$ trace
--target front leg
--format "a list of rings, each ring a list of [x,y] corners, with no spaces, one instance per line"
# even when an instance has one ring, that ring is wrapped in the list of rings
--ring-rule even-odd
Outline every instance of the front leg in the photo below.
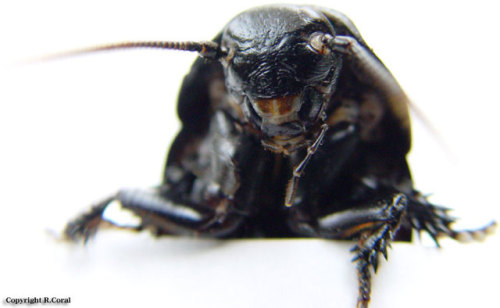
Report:
[[[491,233],[496,224],[494,223],[478,229],[457,231],[452,229],[450,225],[454,221],[443,208],[427,203],[423,204],[419,202],[417,196],[410,196],[400,193],[395,193],[390,197],[386,198],[381,201],[364,204],[317,218],[313,219],[307,214],[295,208],[290,217],[290,225],[296,233],[308,236],[336,239],[346,239],[358,241],[351,250],[354,254],[353,260],[356,264],[358,276],[358,294],[357,308],[367,308],[370,300],[371,288],[371,279],[372,273],[376,272],[379,264],[380,253],[387,259],[387,249],[396,237],[399,230],[403,227],[428,232],[436,241],[439,236],[447,236],[457,240],[470,239],[482,239],[486,234]]]
[[[156,235],[171,234],[186,234],[219,237],[226,235],[238,227],[245,215],[231,207],[232,203],[228,198],[220,197],[218,201],[212,200],[212,202],[218,202],[214,209],[202,208],[176,202],[164,192],[169,190],[167,186],[147,190],[121,190],[114,195],[94,205],[89,212],[81,215],[67,224],[64,233],[65,238],[75,241],[81,239],[85,242],[96,233],[98,229],[106,225],[138,231],[148,229]],[[130,211],[136,216],[140,218],[140,224],[136,226],[123,226],[105,218],[103,213],[112,202],[117,202],[122,208]]]
[[[257,151],[243,139],[249,137],[242,134],[230,117],[222,112],[217,112],[211,121],[209,131],[195,139],[177,140],[177,144],[181,144],[193,152],[182,151],[178,159],[168,164],[165,171],[164,183],[150,190],[121,190],[112,196],[95,205],[89,212],[78,217],[69,223],[65,230],[65,237],[74,240],[82,239],[86,242],[102,225],[117,225],[103,218],[103,213],[111,203],[116,202],[124,209],[129,211],[140,218],[141,222],[139,226],[121,227],[135,230],[150,229],[155,235],[172,234],[184,234],[220,237],[232,235],[246,217],[249,206],[246,199],[235,197],[240,191],[242,172],[246,172],[252,153]],[[182,133],[179,138],[184,138]]]
[[[378,267],[380,253],[387,259],[387,248],[390,244],[399,228],[408,205],[408,201],[405,195],[397,193],[391,197],[368,206],[350,209],[324,216],[313,222],[300,221],[300,213],[296,211],[294,218],[290,221],[292,227],[297,232],[306,235],[334,239],[352,239],[357,240],[357,244],[351,250],[355,255],[353,259],[357,264],[358,280],[358,288],[359,292],[357,308],[366,308],[370,299],[371,287],[371,272],[376,271]]]
[[[387,248],[393,239],[395,234],[399,228],[402,220],[402,215],[407,206],[408,202],[405,196],[401,194],[397,194],[392,199],[382,203],[378,213],[371,218],[372,222],[367,223],[372,226],[359,231],[358,242],[351,250],[356,256],[352,259],[357,263],[358,281],[358,295],[357,308],[367,308],[371,295],[371,271],[376,272],[378,268],[380,252],[387,260]],[[376,223],[377,217],[384,221],[381,223]]]

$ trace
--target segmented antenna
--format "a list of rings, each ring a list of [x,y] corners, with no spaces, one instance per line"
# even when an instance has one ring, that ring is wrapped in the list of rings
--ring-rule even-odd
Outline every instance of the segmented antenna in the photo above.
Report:
[[[211,41],[192,42],[192,41],[179,42],[167,41],[133,41],[129,42],[121,42],[102,45],[68,51],[39,58],[37,60],[42,61],[55,59],[83,54],[109,50],[140,48],[154,48],[198,52],[203,57],[211,59],[219,59],[223,54],[219,47],[218,43]]]

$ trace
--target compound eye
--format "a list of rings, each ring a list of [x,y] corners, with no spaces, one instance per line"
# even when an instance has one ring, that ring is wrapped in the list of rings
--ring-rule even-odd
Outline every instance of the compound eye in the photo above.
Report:
[[[327,34],[319,32],[315,32],[310,36],[309,41],[308,47],[313,51],[318,54],[324,55],[330,53],[331,51],[330,47],[329,47],[328,43],[333,37],[329,34]]]

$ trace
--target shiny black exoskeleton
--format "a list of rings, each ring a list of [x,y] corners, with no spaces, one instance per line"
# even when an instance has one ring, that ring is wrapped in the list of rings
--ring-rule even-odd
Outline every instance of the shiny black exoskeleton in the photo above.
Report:
[[[414,188],[406,159],[410,146],[410,128],[407,97],[391,74],[366,44],[350,20],[340,13],[329,9],[307,6],[278,5],[258,8],[244,12],[234,18],[212,42],[150,42],[122,43],[88,49],[83,52],[107,49],[141,47],[151,47],[197,51],[202,57],[196,61],[185,78],[179,96],[178,114],[182,122],[182,128],[171,148],[165,169],[163,183],[149,190],[122,190],[94,206],[91,211],[70,222],[65,231],[66,238],[87,240],[106,219],[102,213],[113,202],[141,218],[141,224],[130,228],[140,230],[146,227],[158,235],[194,235],[224,238],[259,237],[319,237],[333,239],[350,239],[358,242],[353,249],[357,265],[359,286],[358,307],[367,307],[370,297],[371,271],[377,269],[379,254],[387,258],[387,247],[391,240],[410,240],[412,230],[428,232],[437,241],[438,237],[445,236],[460,240],[481,237],[492,229],[493,224],[478,230],[455,231],[450,227],[454,220],[445,209],[431,204]]]

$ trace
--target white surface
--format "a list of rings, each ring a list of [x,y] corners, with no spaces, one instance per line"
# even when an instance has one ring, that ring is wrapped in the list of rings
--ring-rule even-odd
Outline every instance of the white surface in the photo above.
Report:
[[[56,296],[73,298],[70,307],[133,305],[168,307],[353,307],[356,296],[355,273],[348,250],[351,244],[316,240],[282,240],[217,242],[176,239],[153,240],[146,234],[104,232],[85,249],[55,243],[44,231],[48,229],[56,230],[91,203],[122,187],[149,187],[159,181],[166,151],[178,128],[174,113],[178,87],[194,56],[178,52],[134,51],[98,54],[38,64],[15,66],[11,63],[31,57],[78,47],[123,40],[203,40],[212,38],[234,14],[255,4],[212,1],[198,4],[143,1],[137,7],[125,1],[113,2],[20,1],[0,4],[0,42],[0,129],[1,133],[0,182],[2,201],[0,217],[1,260],[0,265],[0,297]],[[457,209],[453,214],[463,218],[461,226],[474,227],[500,217],[498,194],[499,154],[498,144],[499,116],[498,74],[500,70],[497,9],[487,2],[477,1],[470,5],[456,3],[421,1],[416,4],[380,1],[373,2],[340,1],[316,3],[342,10],[352,18],[369,44],[383,60],[443,137],[449,152],[431,136],[418,119],[414,119],[414,150],[409,159],[418,189],[433,194],[433,201]],[[481,244],[460,245],[447,240],[440,251],[422,245],[395,244],[375,279],[372,307],[493,307],[497,306],[499,243],[498,234]]]

